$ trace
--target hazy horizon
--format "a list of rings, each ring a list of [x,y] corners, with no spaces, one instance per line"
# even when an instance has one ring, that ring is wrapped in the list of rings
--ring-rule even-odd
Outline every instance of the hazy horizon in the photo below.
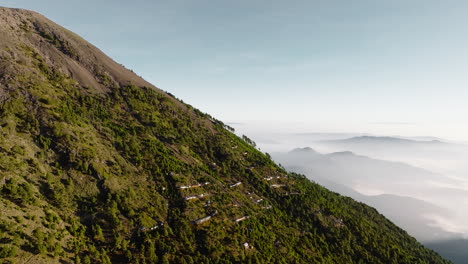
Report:
[[[355,129],[357,130],[328,127],[291,122],[283,124],[273,123],[265,124],[265,122],[258,121],[256,122],[228,122],[227,124],[233,127],[238,135],[246,135],[255,141],[260,149],[265,152],[284,152],[289,151],[295,148],[309,147],[313,147],[316,141],[327,140],[343,139],[362,136],[389,137],[400,138],[424,141],[437,140],[449,143],[468,144],[463,138],[459,138],[433,134],[429,133],[423,134],[413,133],[395,129],[387,131],[381,129],[365,130]]]
[[[438,236],[437,232],[443,231],[452,234],[441,236],[447,238],[468,238],[468,227],[465,220],[468,216],[464,209],[468,202],[468,167],[465,162],[468,155],[468,145],[443,138],[434,138],[425,136],[407,137],[398,137],[403,141],[388,140],[388,134],[354,133],[327,133],[323,132],[311,133],[291,133],[275,131],[268,131],[258,126],[258,130],[254,131],[249,130],[250,126],[238,123],[230,125],[235,127],[238,134],[247,134],[257,143],[257,147],[263,151],[271,154],[275,160],[293,171],[301,173],[333,190],[360,200],[365,196],[370,197],[377,195],[396,195],[402,197],[409,197],[438,206],[449,211],[445,215],[439,211],[428,211],[418,217],[424,220],[428,228],[434,227],[434,235],[425,230],[418,230],[418,225],[411,229],[412,225],[407,223],[412,219],[398,212],[386,215],[394,218],[407,227],[409,232],[426,242],[435,240],[428,239],[431,235]],[[343,151],[352,151],[349,162],[345,163],[330,162],[324,155]],[[318,152],[311,152],[310,159],[288,153],[293,149],[308,147]],[[374,204],[379,210],[379,204],[384,214],[389,210],[389,206],[366,198],[365,203]],[[364,196],[359,196],[340,187],[342,185]],[[362,141],[358,139],[362,136],[371,136]],[[402,209],[410,210],[402,204]]]

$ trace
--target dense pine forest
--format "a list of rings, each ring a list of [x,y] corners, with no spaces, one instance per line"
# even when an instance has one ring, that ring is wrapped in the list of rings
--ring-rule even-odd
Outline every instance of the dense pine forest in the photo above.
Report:
[[[246,136],[238,137],[232,128],[146,82],[108,57],[78,36],[31,11],[0,8],[0,263],[386,263],[450,263],[422,245],[371,207],[327,190],[300,175],[287,172],[255,147],[255,143]]]

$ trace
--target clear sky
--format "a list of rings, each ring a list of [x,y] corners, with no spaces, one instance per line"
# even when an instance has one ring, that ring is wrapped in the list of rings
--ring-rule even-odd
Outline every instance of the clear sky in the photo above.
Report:
[[[33,9],[82,36],[112,57],[159,87],[225,122],[237,122],[266,129],[286,130],[290,128],[300,132],[366,132],[379,134],[412,136],[416,135],[435,136],[468,141],[468,0],[340,0],[290,0],[162,0],[154,1],[86,0],[74,1],[52,0],[0,0],[0,5]]]

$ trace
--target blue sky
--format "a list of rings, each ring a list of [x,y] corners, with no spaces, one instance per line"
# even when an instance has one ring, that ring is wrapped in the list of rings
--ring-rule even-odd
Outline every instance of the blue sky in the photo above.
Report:
[[[196,0],[149,1],[83,0],[79,1],[35,0],[0,1],[0,5],[33,9],[82,36],[112,57],[159,87],[225,122],[239,122],[258,129],[293,130],[300,132],[364,132],[392,135],[426,135],[468,140],[468,31],[468,1],[410,0],[354,0],[301,1],[257,0],[218,1]]]

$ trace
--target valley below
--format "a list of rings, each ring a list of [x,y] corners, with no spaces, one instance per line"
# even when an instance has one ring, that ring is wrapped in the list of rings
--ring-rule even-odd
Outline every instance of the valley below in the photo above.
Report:
[[[350,197],[374,207],[381,213],[427,246],[456,263],[462,264],[468,258],[468,254],[464,249],[468,241],[468,227],[465,222],[468,217],[468,168],[465,161],[468,156],[468,145],[425,137],[412,138],[375,136],[364,134],[305,133],[287,134],[259,133],[254,137],[260,147],[270,153],[273,159],[288,170],[304,174],[313,181],[342,195]]]

